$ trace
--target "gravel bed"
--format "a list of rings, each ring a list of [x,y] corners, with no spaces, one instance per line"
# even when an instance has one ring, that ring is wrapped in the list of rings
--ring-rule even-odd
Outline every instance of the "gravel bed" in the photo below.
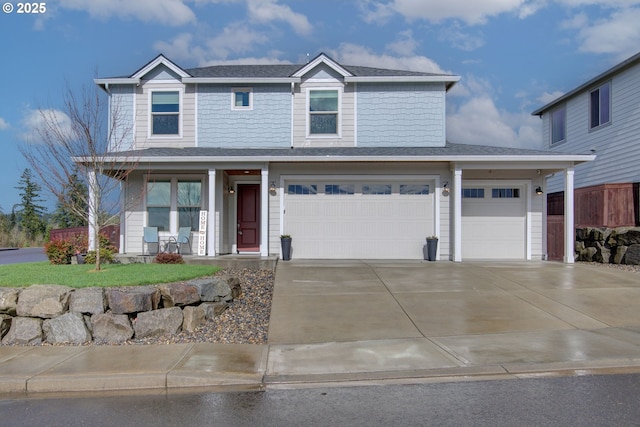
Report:
[[[608,268],[621,270],[625,271],[636,272],[640,272],[640,265],[613,264],[608,263],[586,262],[576,262],[581,264],[590,265],[603,268]]]
[[[192,333],[183,331],[176,335],[127,340],[124,344],[163,344],[186,343],[223,343],[246,344],[267,344],[267,339],[275,272],[267,270],[235,269],[226,269],[221,271],[216,275],[229,276],[234,276],[240,279],[241,287],[241,296],[230,303],[229,307],[220,315],[208,321]]]

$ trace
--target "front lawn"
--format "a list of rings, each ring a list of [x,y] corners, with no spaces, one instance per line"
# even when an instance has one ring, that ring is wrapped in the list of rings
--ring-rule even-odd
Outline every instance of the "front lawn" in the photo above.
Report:
[[[101,287],[124,286],[133,286],[174,282],[192,279],[198,277],[214,275],[220,268],[215,266],[180,264],[108,264],[102,265],[102,271],[95,271],[95,265],[52,265],[47,262],[38,262],[6,265],[0,265],[0,286],[7,287],[21,287],[36,284],[52,284],[65,285],[76,288],[101,286]]]

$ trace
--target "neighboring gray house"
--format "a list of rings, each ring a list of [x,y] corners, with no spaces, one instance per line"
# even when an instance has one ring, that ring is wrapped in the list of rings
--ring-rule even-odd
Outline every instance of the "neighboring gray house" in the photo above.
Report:
[[[551,152],[594,153],[597,157],[595,161],[577,166],[575,170],[575,222],[577,226],[615,227],[640,225],[638,184],[640,180],[640,52],[531,113],[541,117],[544,142]],[[550,207],[557,204],[552,201],[563,197],[564,191],[561,176],[555,175],[549,178],[546,189],[550,195]],[[551,214],[561,214],[556,207]]]
[[[176,235],[179,227],[192,226],[195,251],[204,256],[240,253],[279,255],[281,234],[293,235],[293,258],[422,259],[426,236],[439,236],[438,258],[459,261],[470,259],[542,259],[546,257],[544,199],[536,190],[551,172],[566,176],[566,187],[572,189],[573,165],[592,160],[593,156],[448,143],[445,129],[446,92],[459,80],[458,76],[342,65],[322,53],[305,65],[237,65],[184,69],[160,55],[128,77],[95,79],[125,117],[121,123],[132,127],[129,152],[113,152],[113,156],[136,156],[140,165],[127,181],[125,198],[142,194],[142,200],[121,214],[121,253],[143,253],[143,226],[158,226],[162,240]],[[199,212],[208,212],[206,229],[199,230]]]

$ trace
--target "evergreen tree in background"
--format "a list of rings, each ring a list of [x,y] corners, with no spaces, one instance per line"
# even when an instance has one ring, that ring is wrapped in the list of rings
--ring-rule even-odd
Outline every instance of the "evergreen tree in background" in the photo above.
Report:
[[[16,189],[20,190],[21,203],[18,205],[20,209],[16,217],[19,226],[27,234],[28,238],[32,239],[37,236],[44,234],[46,227],[43,217],[45,212],[45,208],[39,204],[43,201],[40,197],[41,187],[34,180],[31,170],[27,168],[22,174],[20,180]]]
[[[59,228],[83,227],[88,225],[86,213],[88,210],[87,199],[88,201],[88,189],[84,182],[82,182],[78,175],[77,169],[74,173],[69,176],[69,180],[66,186],[58,195],[58,200],[56,204],[56,210],[53,215],[53,219]],[[82,212],[86,214],[83,215],[79,214]]]

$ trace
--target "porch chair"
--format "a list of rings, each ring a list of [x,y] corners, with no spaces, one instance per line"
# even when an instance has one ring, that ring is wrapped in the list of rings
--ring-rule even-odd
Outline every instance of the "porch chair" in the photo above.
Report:
[[[191,227],[180,227],[176,241],[178,249],[178,253],[182,255],[182,246],[186,244],[189,249],[189,254],[192,254],[191,233]]]
[[[160,247],[159,241],[158,228],[156,227],[144,227],[143,238],[143,254],[144,252],[144,245],[146,242],[147,248],[147,254],[151,255],[152,254],[156,255],[159,251]],[[155,251],[152,252],[151,248],[155,248]]]

